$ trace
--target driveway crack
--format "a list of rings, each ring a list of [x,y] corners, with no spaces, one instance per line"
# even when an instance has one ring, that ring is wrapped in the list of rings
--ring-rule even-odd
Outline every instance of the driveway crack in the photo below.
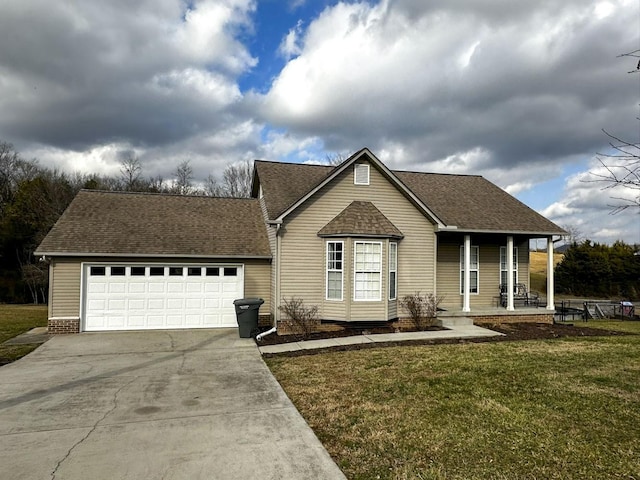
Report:
[[[113,399],[113,405],[101,418],[97,420],[93,426],[86,435],[79,440],[73,445],[70,448],[65,455],[56,465],[51,474],[51,480],[55,480],[57,472],[63,463],[69,458],[73,451],[87,439],[97,428],[118,406],[118,396],[121,391],[133,383],[137,378],[135,377],[123,385],[114,392]]]

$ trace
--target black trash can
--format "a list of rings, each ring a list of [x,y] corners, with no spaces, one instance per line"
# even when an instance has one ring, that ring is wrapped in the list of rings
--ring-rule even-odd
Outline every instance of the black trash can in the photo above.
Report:
[[[239,334],[240,338],[251,338],[253,332],[257,332],[259,316],[259,308],[264,302],[264,300],[260,298],[246,298],[234,300],[235,309],[239,330]]]

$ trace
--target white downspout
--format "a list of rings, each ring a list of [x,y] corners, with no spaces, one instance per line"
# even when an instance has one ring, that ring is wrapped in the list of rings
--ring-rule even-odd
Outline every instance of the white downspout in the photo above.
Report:
[[[274,316],[274,328],[276,328],[279,320],[280,314],[280,302],[281,262],[281,240],[280,231],[282,224],[278,223],[276,226],[276,283],[274,305],[275,303]]]
[[[259,334],[255,337],[256,341],[261,341],[263,337],[264,337],[273,333],[276,333],[277,329],[275,326],[270,329],[266,331]]]

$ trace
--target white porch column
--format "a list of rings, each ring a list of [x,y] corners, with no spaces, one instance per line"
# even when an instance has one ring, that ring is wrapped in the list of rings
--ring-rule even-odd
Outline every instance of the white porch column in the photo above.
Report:
[[[513,255],[514,253],[513,236],[508,236],[507,239],[507,287],[507,310],[512,311],[514,310],[514,287],[515,289],[514,280],[514,268],[513,270],[514,260]]]
[[[471,246],[470,235],[464,235],[464,258],[463,263],[464,273],[463,282],[464,286],[463,291],[463,305],[462,312],[470,312],[470,250]]]
[[[553,241],[552,237],[548,237],[547,240],[547,300],[546,310],[555,310],[554,299],[554,250]]]

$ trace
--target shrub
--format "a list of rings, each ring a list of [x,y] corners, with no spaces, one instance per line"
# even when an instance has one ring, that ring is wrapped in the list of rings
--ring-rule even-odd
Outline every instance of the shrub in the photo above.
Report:
[[[279,310],[283,312],[290,320],[295,334],[301,336],[303,340],[308,339],[315,329],[319,322],[318,315],[318,306],[313,306],[307,307],[301,298],[292,297],[290,300],[284,299],[284,304],[279,307]]]
[[[421,295],[419,291],[413,294],[404,296],[400,302],[400,304],[409,315],[417,330],[422,331],[429,327],[434,325],[436,319],[438,306],[444,298],[443,296],[437,297],[431,293]]]

